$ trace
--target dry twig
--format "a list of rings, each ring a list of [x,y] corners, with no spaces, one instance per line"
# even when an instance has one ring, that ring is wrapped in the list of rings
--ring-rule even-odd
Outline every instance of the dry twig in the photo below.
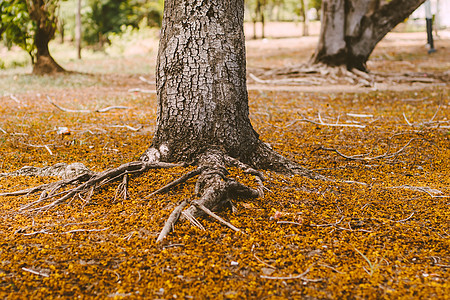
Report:
[[[65,112],[78,113],[86,113],[97,112],[102,113],[107,112],[114,109],[129,109],[129,107],[123,106],[110,106],[105,108],[93,110],[94,111],[88,110],[74,110],[65,108],[60,106],[54,102],[53,102],[49,96],[47,96],[47,101],[60,110]]]

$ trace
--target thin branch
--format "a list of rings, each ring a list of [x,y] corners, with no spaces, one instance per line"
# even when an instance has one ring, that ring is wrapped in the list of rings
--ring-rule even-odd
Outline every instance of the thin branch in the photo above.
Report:
[[[351,127],[362,128],[366,128],[366,125],[352,124],[332,123],[327,123],[323,122],[319,111],[318,116],[319,122],[304,118],[302,119],[297,119],[285,126],[285,128],[291,126],[296,123],[299,122],[306,122],[311,123],[317,125],[323,126],[338,127]]]
[[[25,272],[29,272],[33,274],[45,277],[49,277],[49,274],[44,273],[27,268],[23,267],[22,266],[22,270],[27,271]]]
[[[410,219],[411,219],[411,218],[414,214],[416,212],[412,212],[410,216],[404,219],[396,221],[393,221],[399,223],[400,222],[404,222]]]
[[[371,118],[374,116],[371,114],[362,114],[350,113],[345,114],[350,117],[363,118]]]
[[[413,124],[409,122],[409,121],[406,116],[404,112],[403,115],[403,116],[406,122],[409,126],[413,126]]]
[[[263,261],[263,260],[256,256],[256,254],[254,252],[255,245],[252,245],[252,249],[251,250],[252,254],[256,260],[263,264],[264,265],[272,269],[275,269],[276,271],[277,268]]]
[[[392,153],[388,153],[390,152],[390,144],[388,144],[388,148],[384,154],[373,157],[363,157],[363,154],[349,156],[342,153],[338,150],[334,148],[328,148],[321,146],[316,150],[322,150],[334,152],[344,158],[352,160],[359,160],[363,161],[376,160],[386,158],[392,158],[396,156],[405,150],[413,141],[418,140],[423,140],[427,141],[426,139],[420,138],[412,138],[401,148],[397,151]]]
[[[191,224],[195,226],[201,230],[204,231],[206,230],[202,224],[192,215],[189,212],[183,211],[182,214],[185,218],[189,220]]]
[[[127,125],[110,125],[107,127],[118,128],[126,128],[128,129],[136,132],[143,128],[143,127],[141,124],[139,128],[137,128]]]
[[[129,107],[125,106],[110,106],[108,107],[94,110],[94,112],[97,112],[102,113],[107,112],[114,109],[129,109]]]
[[[88,110],[75,110],[64,108],[60,106],[53,102],[49,96],[47,96],[47,98],[48,102],[52,104],[54,106],[60,110],[65,112],[78,113],[89,113],[92,111]]]
[[[47,101],[60,110],[65,112],[78,113],[86,113],[97,112],[102,113],[107,112],[114,109],[129,109],[129,107],[125,106],[111,106],[104,108],[100,109],[96,109],[92,111],[90,110],[74,110],[65,108],[60,106],[54,102],[53,102],[49,96],[47,96]]]
[[[394,189],[408,189],[413,191],[417,191],[427,193],[430,197],[435,198],[449,198],[450,196],[443,195],[441,194],[445,194],[442,191],[428,187],[412,186],[407,185],[404,185],[400,186],[389,187],[387,188]]]
[[[314,85],[318,85],[322,84],[325,80],[322,80],[318,78],[313,78],[313,77],[306,79],[308,78],[296,78],[288,79],[268,80],[264,80],[259,78],[253,74],[249,72],[249,77],[255,81],[255,82],[265,84],[293,84]],[[310,80],[313,79],[315,80]]]
[[[130,89],[127,91],[131,93],[134,92],[138,92],[150,94],[156,94],[157,92],[156,90],[152,90],[137,88],[132,88],[134,89]]]
[[[218,221],[224,225],[228,226],[228,227],[237,232],[241,231],[241,230],[230,223],[226,221],[219,216],[214,213],[206,207],[203,205],[195,201],[192,201],[192,204],[196,207],[200,209],[208,215],[214,218]]]
[[[164,193],[171,189],[172,188],[180,184],[185,182],[191,178],[195,177],[206,169],[205,167],[200,167],[196,169],[187,173],[179,178],[173,181],[159,189],[151,193],[143,199],[147,199],[159,193]]]
[[[180,216],[182,211],[188,204],[189,203],[185,200],[173,210],[169,217],[166,221],[164,226],[159,235],[156,241],[158,243],[162,242],[164,239],[172,229],[174,225],[178,220]]]
[[[144,82],[150,84],[156,84],[156,82],[154,81],[147,80],[145,77],[141,76],[140,75],[139,79]]]
[[[28,106],[28,105],[19,100],[19,99],[12,94],[10,94],[10,98],[17,103],[17,104],[22,105],[26,107]]]
[[[20,142],[23,144],[30,147],[39,148],[44,148],[48,151],[50,155],[54,155],[53,154],[49,147],[48,146],[50,145],[37,145],[26,143]]]

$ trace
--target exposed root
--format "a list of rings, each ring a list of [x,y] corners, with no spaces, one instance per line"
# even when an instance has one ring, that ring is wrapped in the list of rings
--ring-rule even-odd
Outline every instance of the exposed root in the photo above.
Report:
[[[195,187],[195,191],[198,198],[185,200],[176,207],[170,215],[156,241],[162,242],[174,227],[180,217],[187,219],[194,225],[204,230],[203,226],[198,222],[197,218],[207,216],[215,219],[219,222],[235,231],[241,230],[216,214],[227,207],[234,208],[231,199],[264,197],[264,177],[263,173],[237,159],[226,155],[220,150],[210,149],[197,156],[196,162],[198,168],[189,172],[147,196],[145,200],[158,193],[164,193],[198,175]],[[154,149],[144,155],[145,160],[127,163],[120,166],[97,173],[92,172],[82,164],[58,164],[54,166],[42,168],[25,167],[13,173],[1,174],[5,176],[31,175],[38,176],[59,176],[63,178],[59,181],[24,190],[0,194],[0,196],[9,196],[26,195],[41,191],[38,199],[19,208],[19,212],[27,212],[31,211],[40,212],[50,209],[62,204],[69,203],[76,197],[80,198],[85,204],[89,203],[94,191],[100,187],[113,181],[122,181],[118,184],[113,201],[126,200],[128,196],[128,185],[131,174],[138,175],[155,168],[169,168],[177,166],[186,166],[186,164],[178,164],[159,162],[160,155],[159,150]],[[292,174],[301,174],[311,178],[322,179],[327,179],[300,166],[278,154],[267,145],[261,142],[258,146],[251,161],[252,165],[280,172]],[[231,166],[236,167],[255,177],[258,187],[254,188],[245,185],[230,177],[227,168]]]
[[[427,73],[416,73],[388,74],[372,72],[367,73],[356,69],[349,70],[344,66],[338,66],[334,67],[322,64],[304,64],[296,66],[266,70],[252,70],[249,74],[250,79],[257,83],[277,85],[311,85],[334,84],[346,84],[357,85],[365,87],[375,87],[377,83],[411,83],[415,82],[428,83],[443,83],[448,82],[448,76],[439,75]]]
[[[184,201],[174,209],[169,217],[166,221],[164,226],[159,235],[157,239],[157,242],[162,242],[162,241],[169,233],[173,228],[174,225],[178,220],[184,208],[188,205],[188,201]]]
[[[42,168],[30,166],[25,166],[18,170],[8,173],[0,173],[0,177],[23,176],[40,176],[47,177],[52,176],[59,177],[63,179],[70,179],[84,174],[91,175],[94,173],[81,163],[75,163],[69,164],[63,163],[59,163],[52,166],[42,167]]]
[[[205,169],[204,167],[200,167],[195,170],[191,171],[179,178],[173,181],[161,188],[151,193],[143,199],[147,199],[156,194],[160,193],[164,193],[168,191],[172,188],[187,181],[188,180],[198,175]]]
[[[29,189],[18,191],[0,194],[0,196],[14,196],[34,193],[39,191],[43,191],[39,199],[23,206],[18,211],[42,211],[53,208],[68,201],[73,197],[87,195],[86,201],[88,201],[94,190],[110,182],[123,179],[116,193],[116,198],[119,197],[126,199],[127,195],[128,174],[140,174],[151,169],[160,168],[169,168],[177,166],[183,166],[183,164],[175,164],[159,162],[148,162],[136,161],[120,165],[122,166],[97,173],[89,172],[70,179],[64,179],[50,184],[46,184]],[[73,188],[56,193],[58,191],[70,185],[77,185]],[[18,175],[23,173],[20,171]]]

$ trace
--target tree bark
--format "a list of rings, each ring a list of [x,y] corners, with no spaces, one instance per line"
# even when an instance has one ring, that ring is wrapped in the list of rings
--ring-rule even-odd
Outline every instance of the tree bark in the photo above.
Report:
[[[246,84],[245,42],[243,30],[244,0],[205,0],[201,1],[189,0],[166,0],[165,5],[156,72],[158,105],[157,112],[157,127],[151,146],[141,157],[142,161],[189,162],[195,161],[205,151],[219,151],[242,162],[255,167],[277,169],[286,171],[289,161],[277,154],[259,140],[259,136],[252,127],[249,117],[248,98]]]
[[[157,66],[157,92],[158,98],[157,129],[151,146],[159,151],[163,161],[190,161],[208,148],[217,148],[236,158],[246,158],[259,143],[258,135],[253,129],[249,119],[248,99],[246,85],[246,72],[243,18],[244,5],[242,0],[205,0],[201,1],[189,0],[178,1],[168,0],[165,3],[164,17],[161,35]]]
[[[322,22],[319,42],[315,53],[312,58],[312,63],[321,63],[332,66],[345,66],[350,70],[354,68],[363,71],[367,71],[366,67],[366,63],[370,55],[377,44],[381,39],[397,25],[405,19],[417,8],[425,1],[423,0],[393,0],[389,1],[375,0],[324,0],[322,6]]]

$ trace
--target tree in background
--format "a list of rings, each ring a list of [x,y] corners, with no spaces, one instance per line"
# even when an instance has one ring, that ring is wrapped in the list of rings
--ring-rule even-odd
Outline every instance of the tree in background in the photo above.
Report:
[[[154,0],[150,1],[142,0],[88,0],[87,3],[88,8],[86,13],[83,17],[84,30],[83,35],[83,39],[89,44],[99,44],[100,47],[109,42],[108,35],[111,33],[118,33],[122,31],[124,26],[131,26],[137,29],[142,20],[146,19],[146,26],[161,26],[162,15],[164,4],[164,0]]]
[[[30,55],[33,67],[33,74],[48,74],[65,71],[60,65],[56,63],[50,54],[48,46],[49,42],[54,38],[57,25],[57,12],[59,0],[14,0],[10,1],[0,1],[0,15],[1,19],[0,26],[0,34],[6,45],[10,47],[14,44],[18,45]]]
[[[349,70],[356,69],[362,71],[367,71],[366,67],[366,63],[370,55],[379,41],[398,24],[403,21],[416,9],[425,1],[423,0],[324,0],[322,7],[322,18],[320,38],[318,45],[312,60],[313,63],[319,63],[331,66],[344,66]]]
[[[253,39],[257,39],[256,27],[258,22],[261,22],[261,38],[265,38],[265,11],[267,3],[267,0],[247,0],[246,3],[246,9],[250,11],[250,15],[253,25]]]

